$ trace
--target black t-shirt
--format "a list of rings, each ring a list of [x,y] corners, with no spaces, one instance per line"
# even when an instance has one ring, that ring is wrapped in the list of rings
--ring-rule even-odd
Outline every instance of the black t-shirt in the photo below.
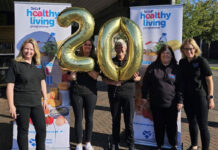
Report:
[[[86,94],[97,94],[97,80],[94,79],[90,76],[89,76],[87,72],[77,72],[76,75],[76,81],[72,81],[71,84],[71,88],[73,88],[73,92],[80,95],[81,94],[85,95]],[[100,72],[100,69],[97,63],[96,59],[94,59],[95,61],[94,71],[99,72]]]
[[[29,64],[25,62],[20,62],[12,61],[6,76],[6,83],[14,83],[14,102],[15,106],[34,106],[41,105],[41,96],[42,98],[41,89],[41,80],[45,79],[45,74],[43,70],[41,65],[37,65],[37,66],[33,64]]]
[[[200,56],[195,58],[190,62],[188,62],[187,58],[181,59],[179,65],[181,69],[182,77],[184,81],[183,83],[184,85],[184,95],[187,96],[198,95],[202,96],[206,96],[207,94],[207,88],[205,76],[211,76],[212,74],[211,70],[207,61],[207,60]]]
[[[120,85],[122,86],[118,86],[108,85],[108,94],[111,95],[127,95],[134,96],[135,94],[135,84],[133,79],[132,78],[130,79],[125,81]],[[126,64],[127,60],[127,57],[123,58],[125,59],[121,61],[116,57],[115,57],[111,60],[113,60],[114,64],[120,67],[122,67]],[[105,75],[102,75],[103,78],[106,78]]]

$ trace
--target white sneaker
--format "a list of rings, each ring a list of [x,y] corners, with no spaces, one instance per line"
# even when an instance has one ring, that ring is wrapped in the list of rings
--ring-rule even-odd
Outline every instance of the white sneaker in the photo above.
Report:
[[[85,145],[85,150],[94,150],[94,149],[90,143],[89,143]]]
[[[83,148],[82,144],[78,144],[75,149],[76,150],[83,150]]]

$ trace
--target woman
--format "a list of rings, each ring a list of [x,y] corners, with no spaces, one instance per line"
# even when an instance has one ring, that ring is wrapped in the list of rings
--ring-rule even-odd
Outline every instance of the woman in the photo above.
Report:
[[[184,58],[180,60],[179,67],[180,65],[184,86],[184,107],[189,123],[189,128],[191,140],[191,146],[187,150],[194,150],[199,149],[198,144],[198,131],[197,124],[200,130],[201,136],[202,146],[202,150],[209,150],[210,137],[208,127],[208,108],[213,110],[214,106],[213,91],[213,84],[212,73],[208,64],[207,60],[200,56],[201,51],[194,39],[186,39],[181,46],[181,51]]]
[[[77,142],[76,150],[81,150],[83,149],[82,144],[82,138],[83,132],[82,125],[83,113],[83,109],[84,107],[85,117],[85,135],[84,133],[85,139],[85,149],[88,150],[93,150],[93,148],[91,144],[91,140],[93,125],[93,115],[96,104],[97,98],[97,78],[99,74],[99,68],[96,62],[96,61],[95,61],[95,65],[94,70],[87,72],[77,72],[75,77],[75,73],[71,73],[69,78],[71,78],[72,82],[70,87],[70,91],[71,105],[72,103],[75,119],[75,126]],[[84,57],[91,57],[96,60],[95,55],[95,48],[91,40],[87,40],[80,49],[78,53],[79,56]]]
[[[40,54],[39,49],[37,43],[34,39],[26,39],[22,45],[19,53],[15,61],[12,62],[7,74],[6,78],[7,86],[7,91],[6,91],[9,107],[9,111],[11,115],[16,121],[18,129],[17,141],[20,150],[28,150],[28,138],[29,118],[31,118],[36,131],[36,150],[45,150],[46,127],[44,111],[42,110],[47,108],[47,95],[45,79],[45,75],[41,67],[40,60]],[[44,100],[42,105],[41,98],[43,94]]]
[[[138,72],[137,72],[133,74],[132,78],[129,79],[125,81],[115,81],[111,80],[104,75],[102,73],[102,78],[104,82],[108,85],[108,95],[110,106],[111,113],[112,117],[112,141],[111,150],[119,150],[120,134],[120,129],[121,113],[123,112],[124,117],[125,129],[126,139],[129,150],[135,150],[134,141],[133,119],[134,111],[134,106],[135,86],[135,82],[139,82],[141,79],[141,77]],[[122,67],[126,64],[127,60],[127,46],[126,42],[122,39],[120,39],[115,42],[114,48],[116,53],[116,56],[112,59],[114,64],[120,67]]]
[[[142,97],[144,101],[149,101],[151,106],[151,110],[153,115],[154,126],[155,136],[157,144],[157,149],[160,150],[164,143],[164,134],[166,129],[169,142],[171,146],[171,150],[177,150],[177,121],[178,111],[183,107],[182,101],[182,97],[179,86],[178,78],[178,68],[176,60],[173,52],[171,46],[163,45],[158,52],[157,60],[148,67],[143,80]]]

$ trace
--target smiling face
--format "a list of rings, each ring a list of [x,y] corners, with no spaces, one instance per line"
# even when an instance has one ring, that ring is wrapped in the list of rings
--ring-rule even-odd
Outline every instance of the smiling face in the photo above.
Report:
[[[194,45],[189,44],[185,44],[183,48],[183,52],[186,57],[190,60],[194,58],[195,57],[196,49],[192,46]]]
[[[82,48],[84,56],[89,56],[92,48],[92,45],[91,41],[87,41],[83,44]]]
[[[166,64],[166,65],[170,64],[172,57],[172,55],[169,49],[168,49],[164,51],[163,51],[160,56],[160,61],[161,59],[162,64]]]
[[[34,48],[34,46],[30,43],[26,43],[23,48],[23,49],[22,53],[25,60],[32,60],[33,57],[35,53]]]
[[[121,44],[119,45],[117,45],[115,46],[116,56],[122,60],[125,56],[126,54],[126,47]]]

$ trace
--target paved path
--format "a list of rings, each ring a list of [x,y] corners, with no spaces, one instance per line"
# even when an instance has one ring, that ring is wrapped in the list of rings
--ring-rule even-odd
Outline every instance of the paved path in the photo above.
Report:
[[[111,133],[111,115],[109,110],[109,106],[108,99],[104,84],[101,82],[99,82],[99,88],[97,105],[95,110],[94,117],[93,141],[92,143],[95,149],[96,150],[104,150],[107,146],[107,140],[109,136]],[[12,136],[12,127],[11,123],[12,119],[10,117],[8,112],[8,108],[6,99],[0,98],[0,150],[9,150],[10,148]],[[210,110],[209,115],[209,121],[208,123],[211,136],[211,141],[210,150],[218,150],[218,94],[218,71],[214,73],[215,92],[216,109],[214,110]],[[188,129],[188,125],[186,117],[184,113],[184,111],[182,111],[182,139],[184,150],[185,150],[189,147],[190,143],[189,133]],[[74,149],[75,145],[74,132],[74,116],[71,107],[71,119],[72,117],[70,124],[71,128],[70,129],[71,136],[70,141],[71,148]],[[153,150],[153,148],[142,146],[137,145],[136,148],[138,150]],[[123,141],[123,137],[121,143],[122,149],[127,149]],[[122,122],[121,131],[125,130],[124,129],[123,119]]]

